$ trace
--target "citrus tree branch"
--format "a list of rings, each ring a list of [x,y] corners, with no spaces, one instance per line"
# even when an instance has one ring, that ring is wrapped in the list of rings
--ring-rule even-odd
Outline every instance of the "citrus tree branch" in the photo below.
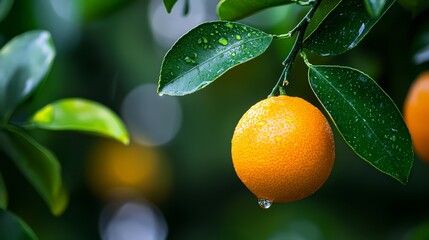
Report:
[[[269,97],[277,95],[279,93],[283,95],[285,91],[284,90],[284,86],[286,85],[290,70],[297,55],[301,52],[302,48],[302,44],[305,32],[311,19],[312,18],[320,3],[320,0],[313,1],[307,1],[313,3],[312,7],[299,23],[290,31],[288,33],[280,35],[275,35],[274,38],[279,39],[283,39],[292,37],[297,32],[297,36],[295,42],[290,52],[286,58],[283,62],[284,68],[280,77],[277,83],[270,94]]]

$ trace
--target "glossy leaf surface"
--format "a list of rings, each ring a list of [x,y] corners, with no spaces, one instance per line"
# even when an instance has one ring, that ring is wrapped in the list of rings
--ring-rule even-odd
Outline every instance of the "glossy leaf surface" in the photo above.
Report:
[[[201,89],[211,83],[225,72],[231,68],[254,58],[265,52],[272,40],[272,36],[254,28],[242,24],[223,21],[215,21],[201,24],[180,38],[167,53],[162,64],[158,90],[159,94],[178,95],[183,95],[192,93]]]
[[[12,127],[8,127],[8,131],[0,131],[0,146],[5,153],[11,158],[18,168],[42,197],[49,206],[53,214],[58,215],[64,211],[68,201],[67,196],[62,185],[61,172],[61,168],[59,163],[55,156],[47,149],[42,146],[27,134],[18,128]]]
[[[371,17],[375,18],[379,16],[381,14],[385,4],[386,4],[386,0],[364,0],[365,5],[368,12]]]
[[[217,11],[218,15],[221,20],[230,20],[228,21],[238,20],[244,18],[257,12],[264,9],[276,6],[292,3],[295,1],[291,0],[266,0],[262,1],[258,0],[221,0],[217,7]]]
[[[7,16],[13,4],[14,0],[1,0],[0,3],[0,22]]]
[[[6,208],[8,203],[8,196],[6,187],[2,176],[0,172],[0,208]]]
[[[117,115],[105,106],[95,102],[83,99],[72,98],[70,99],[63,99],[52,103],[44,107],[34,114],[28,122],[29,126],[51,130],[70,130],[81,131],[113,138],[125,144],[129,144],[129,137],[123,123]]]
[[[0,209],[0,239],[5,240],[34,240],[38,239],[32,229],[22,220],[14,214],[4,209]]]
[[[379,17],[374,18],[369,15],[362,0],[344,0],[328,15],[313,33],[304,40],[304,47],[314,53],[319,55],[326,56],[339,55],[355,47],[367,34],[394,2],[394,0],[386,0],[386,3]]]
[[[309,80],[312,89],[331,117],[344,139],[349,145],[358,155],[380,171],[389,175],[403,183],[407,182],[410,171],[413,161],[413,149],[410,135],[401,114],[389,96],[367,75],[357,70],[348,67],[332,66],[317,66],[311,65],[309,69]]]
[[[55,55],[55,50],[49,32],[43,31],[30,31],[17,36],[7,43],[0,51],[0,118],[9,117],[16,107],[31,95],[40,84],[49,70],[53,62]]]
[[[177,1],[178,0],[163,0],[165,7],[168,13],[170,13],[173,7]]]

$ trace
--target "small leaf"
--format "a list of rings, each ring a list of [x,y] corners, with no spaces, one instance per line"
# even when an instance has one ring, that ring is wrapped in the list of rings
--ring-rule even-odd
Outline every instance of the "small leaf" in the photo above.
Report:
[[[429,1],[427,0],[398,0],[399,3],[405,8],[410,11],[415,15],[417,15],[421,13],[427,9],[428,7],[429,9]]]
[[[63,99],[52,103],[44,107],[34,114],[28,122],[30,127],[34,127],[51,130],[72,130],[81,131],[113,138],[116,139],[124,144],[129,144],[129,139],[128,134],[124,125],[118,116],[108,108],[98,103],[84,99],[73,98],[69,99]]]
[[[348,67],[332,66],[318,66],[310,65],[309,72],[309,80],[312,89],[331,117],[344,139],[357,154],[377,169],[391,176],[404,184],[407,182],[409,173],[413,162],[413,152],[411,138],[401,114],[389,96],[367,75],[357,70]]]
[[[27,134],[18,128],[9,126],[6,131],[0,131],[0,146],[3,150],[14,162],[22,173],[28,180],[51,208],[51,212],[55,215],[61,214],[64,210],[67,204],[67,195],[62,185],[61,174],[61,168],[59,163],[55,156],[47,149],[42,146]]]
[[[304,38],[306,38],[314,32],[328,15],[339,5],[342,0],[331,0],[327,1],[321,1],[315,13],[311,19],[305,32],[305,34]]]
[[[55,55],[55,50],[49,32],[36,30],[24,33],[14,38],[3,47],[0,52],[0,118],[8,118],[18,105],[28,98],[40,84],[49,70],[53,62]]]
[[[368,12],[371,17],[375,18],[379,17],[386,3],[386,0],[364,0],[365,5]]]
[[[8,201],[8,197],[7,190],[2,177],[1,172],[0,174],[0,208],[2,208],[6,209],[7,207]]]
[[[221,20],[227,20],[232,21],[241,19],[251,15],[261,10],[277,6],[293,3],[295,0],[266,0],[262,1],[258,0],[221,0],[217,7],[217,14]]]
[[[366,35],[390,7],[395,1],[393,0],[386,0],[386,3],[382,11],[377,18],[374,18],[369,15],[362,0],[344,0],[328,15],[313,33],[304,40],[304,47],[314,53],[319,55],[326,56],[339,55],[355,47]]]
[[[22,220],[14,214],[4,209],[0,209],[0,239],[5,240],[37,240],[38,238],[30,227]]]
[[[266,51],[272,40],[272,35],[267,34],[257,29],[242,24],[223,21],[216,21],[204,23],[196,27],[179,39],[167,53],[162,64],[158,90],[159,94],[178,95],[186,95],[202,89],[231,68],[235,66],[248,61],[260,55]]]
[[[1,0],[0,3],[0,22],[7,16],[13,4],[14,0]]]
[[[163,0],[165,7],[168,13],[171,13],[171,11],[173,7],[177,1],[178,0]]]

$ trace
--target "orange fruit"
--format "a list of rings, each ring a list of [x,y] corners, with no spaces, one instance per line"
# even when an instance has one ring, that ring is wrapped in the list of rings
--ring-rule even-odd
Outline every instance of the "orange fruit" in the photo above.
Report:
[[[161,152],[157,151],[157,149],[139,145],[134,142],[127,146],[112,140],[104,139],[95,144],[89,156],[88,167],[88,180],[93,192],[97,194],[102,198],[107,200],[111,199],[132,197],[133,196],[139,196],[155,202],[160,202],[167,196],[170,189],[171,179],[170,167]]]
[[[415,82],[412,84],[404,103],[404,115],[405,121],[410,132],[412,138],[413,144],[416,154],[423,160],[429,163],[429,71],[427,71],[418,76]]]
[[[235,129],[232,141],[232,159],[235,170],[239,178],[245,185],[258,199],[261,207],[268,208],[272,202],[290,202],[305,198],[319,189],[327,179],[332,169],[335,157],[335,145],[332,130],[326,118],[317,108],[301,98],[286,96],[279,96],[265,99],[255,104],[243,115]]]

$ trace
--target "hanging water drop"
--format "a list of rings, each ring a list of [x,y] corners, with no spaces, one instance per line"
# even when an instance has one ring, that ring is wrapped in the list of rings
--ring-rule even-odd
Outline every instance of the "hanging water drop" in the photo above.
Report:
[[[258,199],[258,203],[261,208],[266,209],[270,208],[272,204],[272,201],[264,199]]]
[[[232,29],[233,27],[234,26],[230,23],[226,23],[225,26]]]

